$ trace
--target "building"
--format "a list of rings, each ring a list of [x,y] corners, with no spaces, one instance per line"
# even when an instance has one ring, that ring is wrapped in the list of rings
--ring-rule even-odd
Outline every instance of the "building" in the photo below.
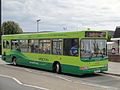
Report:
[[[114,47],[116,51],[117,52],[115,53],[120,55],[120,27],[116,27],[116,28],[113,38],[110,39],[115,43],[113,49]]]
[[[114,42],[114,44],[112,48],[112,53],[113,54],[109,55],[109,60],[112,61],[120,62],[120,25],[118,28],[117,26],[113,37],[112,39],[111,37],[112,42]]]

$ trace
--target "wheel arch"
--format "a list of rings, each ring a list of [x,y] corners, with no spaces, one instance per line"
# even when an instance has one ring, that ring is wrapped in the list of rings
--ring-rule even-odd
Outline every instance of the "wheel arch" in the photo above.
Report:
[[[54,61],[53,64],[53,66],[58,63],[60,64],[60,62],[58,61]]]

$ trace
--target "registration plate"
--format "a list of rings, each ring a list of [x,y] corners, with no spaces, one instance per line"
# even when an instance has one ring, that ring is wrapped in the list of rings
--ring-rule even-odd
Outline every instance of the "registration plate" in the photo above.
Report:
[[[96,73],[100,72],[100,70],[96,70],[96,71],[93,72]]]

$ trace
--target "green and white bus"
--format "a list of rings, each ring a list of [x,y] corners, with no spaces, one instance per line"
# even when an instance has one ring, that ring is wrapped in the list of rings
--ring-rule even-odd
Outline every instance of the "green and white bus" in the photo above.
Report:
[[[103,31],[92,31],[88,30],[90,31],[82,31],[66,32],[46,33],[25,34],[7,35],[3,35],[2,38],[2,59],[7,62],[11,63],[15,65],[21,65],[38,68],[43,69],[50,70],[57,73],[62,73],[60,72],[78,75],[80,75],[92,73],[107,71],[108,69],[108,65],[107,46],[107,33]],[[73,48],[75,44],[76,44],[76,48]],[[76,51],[75,52],[75,53],[72,52]]]

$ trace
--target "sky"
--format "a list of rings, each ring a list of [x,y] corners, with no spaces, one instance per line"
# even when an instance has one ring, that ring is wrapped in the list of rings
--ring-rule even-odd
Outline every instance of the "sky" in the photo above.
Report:
[[[88,28],[92,29],[93,30],[115,30],[116,26],[120,26],[120,0],[2,0],[2,22],[7,21],[13,21],[19,24],[21,28],[22,28],[24,32],[36,32],[37,30],[37,20],[40,19],[39,24],[39,31],[53,31],[57,32],[66,31],[76,31],[85,30]]]

